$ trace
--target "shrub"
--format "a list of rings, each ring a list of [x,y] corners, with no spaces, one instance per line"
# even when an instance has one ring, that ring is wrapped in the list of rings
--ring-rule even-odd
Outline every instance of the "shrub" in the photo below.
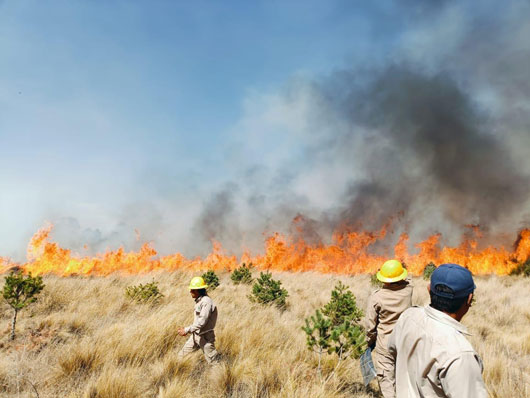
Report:
[[[245,284],[249,284],[253,281],[251,270],[253,268],[251,262],[248,267],[243,262],[242,266],[234,270],[231,275],[231,279],[235,285],[242,283]]]
[[[322,308],[322,313],[330,319],[334,327],[342,324],[345,322],[354,323],[358,323],[361,319],[363,315],[363,311],[357,307],[355,297],[346,285],[339,281],[331,293],[331,300]]]
[[[157,282],[153,282],[144,285],[140,284],[136,286],[130,286],[126,287],[125,292],[126,297],[130,298],[138,303],[157,303],[164,295],[159,291]]]
[[[377,287],[379,288],[383,286],[383,282],[379,281],[379,279],[377,279],[377,274],[375,273],[370,275],[370,282],[372,286]]]
[[[288,295],[287,289],[281,288],[281,281],[279,281],[272,279],[272,274],[268,272],[265,273],[261,272],[259,277],[253,285],[252,292],[249,298],[252,302],[256,302],[262,304],[273,304],[280,308],[284,308],[286,304],[286,299]]]
[[[213,290],[219,286],[220,284],[219,279],[215,272],[212,270],[208,271],[202,275],[202,277],[207,285],[208,285],[208,290]]]
[[[37,295],[41,292],[45,285],[43,283],[41,276],[33,277],[30,272],[25,278],[21,271],[13,272],[5,278],[5,282],[2,293],[3,297],[9,305],[13,308],[14,312],[10,337],[10,341],[15,339],[15,330],[17,315],[19,311],[37,300]]]
[[[361,326],[350,322],[344,322],[344,323],[333,329],[330,337],[333,345],[333,352],[339,356],[339,359],[343,358],[347,356],[352,357],[356,359],[360,358],[366,347],[365,335]]]
[[[306,334],[306,340],[308,348],[318,354],[318,366],[317,371],[321,378],[321,362],[323,353],[333,354],[334,353],[338,355],[339,361],[347,357],[359,358],[365,349],[366,342],[363,330],[359,323],[364,313],[357,307],[355,297],[342,282],[339,282],[332,292],[330,302],[321,309],[317,309],[314,315],[305,319],[305,327],[301,328]]]
[[[309,349],[321,353],[324,351],[331,353],[330,331],[332,324],[330,319],[322,315],[321,311],[318,308],[313,316],[305,319],[306,326],[301,328],[306,332],[306,341]],[[320,365],[320,358],[319,356],[319,367]]]
[[[520,264],[510,272],[510,275],[522,275],[526,277],[530,277],[530,259],[529,259],[525,262]]]
[[[436,266],[433,262],[429,262],[425,267],[423,271],[423,278],[426,280],[430,280],[432,274],[436,268]]]

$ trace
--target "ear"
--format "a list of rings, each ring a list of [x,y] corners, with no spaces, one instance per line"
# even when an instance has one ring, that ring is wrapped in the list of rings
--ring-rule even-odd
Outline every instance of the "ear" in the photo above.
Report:
[[[473,293],[471,293],[468,295],[467,304],[468,306],[472,306],[471,305],[473,298]]]
[[[427,289],[430,294],[430,282],[427,286]]]

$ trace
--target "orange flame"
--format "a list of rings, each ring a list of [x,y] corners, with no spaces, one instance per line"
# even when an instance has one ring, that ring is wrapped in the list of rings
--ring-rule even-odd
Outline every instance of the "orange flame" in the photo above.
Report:
[[[0,274],[6,272],[11,266],[10,260],[8,258],[0,257]]]
[[[282,271],[310,271],[345,274],[374,273],[386,259],[393,257],[399,259],[406,264],[410,272],[415,275],[420,275],[426,264],[458,263],[468,268],[475,274],[507,274],[520,263],[530,259],[530,229],[525,229],[520,232],[512,250],[501,247],[488,246],[479,250],[479,240],[483,237],[478,226],[469,226],[472,231],[471,236],[466,233],[457,247],[440,247],[441,234],[436,234],[414,245],[416,253],[409,253],[408,246],[409,235],[403,233],[391,252],[384,256],[371,253],[376,243],[381,244],[386,236],[389,225],[385,225],[381,230],[373,232],[335,232],[329,244],[309,244],[302,238],[297,238],[276,233],[266,238],[264,254],[254,256],[247,249],[240,258],[241,262],[251,263],[259,269]],[[25,271],[35,274],[44,274],[51,273],[64,276],[76,274],[89,275],[108,275],[114,273],[136,274],[160,270],[171,271],[179,269],[200,270],[234,270],[239,264],[237,256],[225,254],[220,243],[214,241],[212,252],[204,258],[188,259],[180,253],[159,257],[157,251],[148,243],[143,244],[139,251],[126,252],[121,248],[91,257],[77,255],[55,243],[50,241],[51,224],[35,233],[28,246],[26,263],[21,265]],[[4,272],[16,264],[0,256],[0,272]]]

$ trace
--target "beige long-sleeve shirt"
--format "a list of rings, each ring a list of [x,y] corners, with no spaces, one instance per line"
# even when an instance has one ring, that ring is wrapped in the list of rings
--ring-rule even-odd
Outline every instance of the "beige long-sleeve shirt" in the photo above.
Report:
[[[468,333],[466,328],[459,322],[442,312],[427,306],[425,307],[413,307],[404,312],[395,326],[389,340],[388,349],[393,360],[396,390],[396,398],[445,397],[454,398],[484,398],[488,396],[482,377],[482,361],[471,345],[465,337]]]
[[[376,352],[385,352],[388,342],[388,338],[400,316],[404,311],[412,305],[412,299],[413,285],[407,280],[396,283],[384,285],[381,289],[374,291],[368,301],[366,316],[364,322],[369,347],[376,342]]]
[[[193,333],[197,335],[203,335],[209,332],[213,332],[216,324],[217,318],[217,307],[209,296],[202,296],[195,299],[196,303],[194,309],[194,319],[193,324],[185,328],[185,333]]]

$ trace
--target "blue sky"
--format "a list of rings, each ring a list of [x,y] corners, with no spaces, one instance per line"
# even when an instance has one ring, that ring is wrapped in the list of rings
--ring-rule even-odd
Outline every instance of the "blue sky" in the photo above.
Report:
[[[243,195],[249,176],[270,185],[279,174],[270,170],[295,158],[298,166],[303,162],[310,122],[306,120],[316,100],[309,83],[343,68],[373,67],[400,56],[416,29],[426,28],[417,19],[451,17],[462,27],[469,13],[459,8],[447,11],[422,7],[413,1],[267,1],[259,2],[237,1],[5,1],[0,2],[0,255],[23,259],[25,245],[31,235],[47,221],[55,223],[57,240],[76,249],[89,241],[94,251],[122,245],[134,249],[134,227],[143,233],[142,239],[155,241],[165,252],[195,248],[189,239],[203,203],[216,199],[215,192],[235,182],[234,192]],[[332,206],[343,180],[339,177],[332,188],[314,190],[312,198],[300,200],[309,208]],[[314,182],[298,175],[292,185],[314,186]],[[253,232],[238,232],[236,240],[258,231],[267,222],[258,222]],[[321,180],[329,180],[336,172],[322,172]],[[424,52],[411,54],[422,62]],[[321,167],[313,169],[312,175],[319,175]]]
[[[227,133],[242,115],[244,99],[250,91],[273,90],[297,73],[314,74],[328,71],[360,51],[366,52],[374,28],[367,17],[374,11],[362,5],[348,6],[349,2],[266,2],[86,1],[6,1],[0,6],[1,102],[0,136],[2,145],[2,233],[0,252],[12,255],[45,220],[55,222],[57,217],[75,217],[81,201],[91,208],[101,206],[111,212],[139,197],[148,200],[159,191],[194,190],[199,185],[216,184],[228,178],[223,159]]]

